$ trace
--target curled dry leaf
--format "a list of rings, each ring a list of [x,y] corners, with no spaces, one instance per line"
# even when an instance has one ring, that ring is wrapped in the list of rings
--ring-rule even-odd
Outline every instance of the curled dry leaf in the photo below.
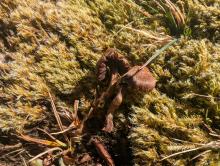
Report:
[[[122,83],[126,83],[127,85],[132,87],[133,88],[138,89],[142,91],[150,91],[154,88],[155,88],[156,83],[156,79],[154,78],[152,74],[147,67],[144,67],[144,68],[140,70],[141,66],[134,66],[127,72],[122,81]]]

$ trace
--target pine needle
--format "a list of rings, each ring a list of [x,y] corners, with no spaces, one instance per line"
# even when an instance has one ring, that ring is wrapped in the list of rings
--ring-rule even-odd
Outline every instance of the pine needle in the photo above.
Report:
[[[36,156],[28,161],[28,163],[46,154],[50,152],[57,151],[57,150],[62,151],[62,149],[58,147],[54,147],[56,148],[52,148],[41,153]]]
[[[53,135],[44,130],[39,128],[36,128],[39,130],[45,133],[46,134],[52,139],[59,144],[64,147],[68,146],[67,145],[59,140],[52,136]]]
[[[17,136],[20,138],[24,140],[29,142],[33,142],[39,144],[50,146],[57,147],[65,147],[66,145],[67,144],[63,144],[59,142],[59,143],[52,141],[42,139],[36,138],[31,137],[27,135],[21,134],[21,136]]]
[[[49,93],[49,89],[48,92],[51,102],[52,109],[57,122],[60,129],[61,131],[65,130],[63,128],[62,122],[56,108],[53,98],[50,92]],[[65,133],[63,133],[63,135],[66,141],[69,142],[69,140]]]

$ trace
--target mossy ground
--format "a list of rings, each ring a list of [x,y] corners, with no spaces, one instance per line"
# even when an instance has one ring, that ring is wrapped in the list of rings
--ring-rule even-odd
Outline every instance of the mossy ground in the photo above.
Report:
[[[132,157],[130,162],[134,165],[215,165],[219,160],[219,153],[214,151],[206,154],[190,162],[190,160],[197,152],[177,156],[160,162],[161,158],[178,151],[195,147],[197,143],[206,143],[215,140],[204,127],[205,123],[218,133],[220,126],[219,96],[220,92],[220,31],[220,2],[216,0],[202,0],[172,1],[185,14],[185,23],[183,27],[174,27],[170,18],[165,16],[154,1],[142,0],[131,1],[117,0],[82,0],[78,1],[68,0],[51,1],[33,0],[1,0],[0,5],[0,124],[2,132],[24,131],[29,127],[46,120],[51,112],[48,90],[56,97],[57,109],[61,112],[65,109],[72,110],[73,101],[76,99],[80,100],[79,110],[82,115],[86,114],[94,96],[96,84],[95,67],[97,61],[108,47],[115,47],[133,64],[142,64],[151,57],[155,50],[164,45],[162,41],[168,36],[179,38],[178,42],[160,55],[149,67],[157,79],[157,85],[154,91],[148,94],[144,95],[131,91],[127,94],[124,101],[115,118],[116,131],[114,138],[119,139],[118,135],[128,124],[131,128],[121,135],[129,141]],[[133,29],[137,29],[148,34],[139,33]]]

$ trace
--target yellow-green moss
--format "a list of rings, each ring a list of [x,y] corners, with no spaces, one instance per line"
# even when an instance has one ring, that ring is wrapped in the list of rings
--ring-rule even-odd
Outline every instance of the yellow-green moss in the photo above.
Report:
[[[139,106],[132,106],[131,122],[134,126],[130,133],[130,139],[132,143],[134,156],[135,156],[134,163],[141,165],[150,165],[164,157],[172,153],[192,148],[196,145],[192,143],[209,143],[212,139],[204,129],[200,127],[205,123],[211,125],[212,127],[219,128],[219,99],[218,99],[220,84],[219,86],[220,73],[219,75],[220,63],[219,59],[220,51],[219,46],[213,44],[207,40],[188,40],[182,38],[179,43],[165,51],[161,57],[152,65],[152,69],[155,73],[158,79],[157,86],[157,90],[145,96]],[[169,159],[166,161],[161,162],[161,164],[170,163],[174,163],[180,161],[186,165],[190,164],[188,157],[192,157],[197,154],[192,152],[189,156],[185,155],[176,157],[176,159]],[[211,162],[216,154],[214,153],[212,158],[210,154],[205,155],[195,162],[199,165],[200,161],[206,160],[206,163]],[[184,141],[188,141],[188,143],[175,141],[174,139],[178,139]],[[207,156],[209,156],[210,160],[207,160]]]
[[[164,15],[158,11],[153,11],[154,1],[94,0],[83,0],[79,1],[69,0],[52,1],[32,0],[1,0],[0,5],[0,115],[0,126],[2,130],[17,129],[22,130],[25,125],[31,124],[44,118],[44,112],[50,110],[47,90],[56,95],[58,110],[63,108],[72,109],[72,102],[69,106],[69,100],[80,99],[80,111],[86,111],[94,96],[95,78],[95,65],[107,47],[115,47],[128,58],[131,64],[142,64],[152,56],[153,52],[164,44],[160,39],[164,39],[170,35],[183,36],[175,46],[171,47],[156,59],[149,67],[158,80],[156,89],[143,97],[135,92],[127,95],[122,111],[131,106],[129,118],[120,113],[115,117],[116,128],[122,129],[127,117],[131,124],[131,130],[129,134],[129,139],[134,158],[133,165],[151,165],[156,163],[161,164],[160,159],[164,156],[180,150],[193,148],[192,143],[206,143],[213,140],[201,126],[204,122],[214,128],[219,129],[220,113],[219,115],[220,68],[219,59],[220,51],[218,43],[219,39],[219,0],[201,1],[173,1],[183,12],[187,18],[186,27],[192,31],[188,34],[181,30],[178,34],[171,32],[169,25],[164,20]],[[164,161],[165,164],[188,165],[190,160],[195,154],[188,154]],[[218,153],[213,152],[205,155],[195,161],[197,165],[204,165],[208,162],[215,163],[218,158]],[[191,142],[174,142],[173,138]],[[145,11],[151,14],[147,17],[141,10]],[[147,34],[140,33],[134,30],[141,30]],[[149,38],[149,34],[154,36]],[[181,8],[181,3],[184,9]]]

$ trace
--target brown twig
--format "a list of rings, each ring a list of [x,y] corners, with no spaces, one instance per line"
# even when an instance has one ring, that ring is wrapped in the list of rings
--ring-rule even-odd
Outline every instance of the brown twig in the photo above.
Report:
[[[1,147],[0,148],[0,152],[5,151],[11,150],[14,149],[19,148],[23,145],[20,143],[13,145],[9,145]]]
[[[77,116],[79,104],[79,100],[75,100],[74,103],[74,110],[72,114],[73,121],[74,119],[78,119],[78,114]]]

